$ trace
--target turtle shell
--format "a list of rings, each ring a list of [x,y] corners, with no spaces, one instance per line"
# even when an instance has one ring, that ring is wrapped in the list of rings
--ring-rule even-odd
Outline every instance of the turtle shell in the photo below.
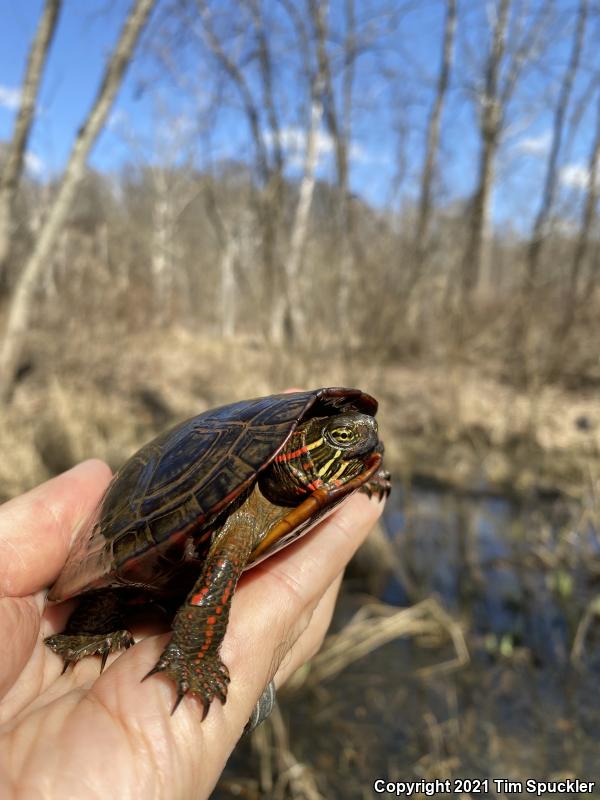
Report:
[[[278,454],[299,423],[310,417],[330,415],[352,410],[375,416],[378,401],[357,389],[323,388],[310,391],[274,395],[240,402],[207,411],[180,424],[146,444],[117,471],[95,511],[79,531],[64,568],[49,594],[49,600],[59,601],[87,591],[110,586],[131,586],[159,592],[164,584],[172,580],[178,552],[183,564],[184,553],[192,537],[196,549],[204,531],[208,544],[216,520],[220,526],[230,510],[237,507],[257,479],[258,475]],[[161,568],[168,559],[169,568]]]

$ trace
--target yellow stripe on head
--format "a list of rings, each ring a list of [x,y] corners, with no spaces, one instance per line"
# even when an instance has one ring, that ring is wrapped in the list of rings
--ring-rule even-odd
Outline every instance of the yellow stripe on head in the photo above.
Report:
[[[319,477],[323,477],[337,458],[339,458],[341,454],[341,450],[338,449],[331,459],[320,469],[317,473]]]
[[[349,462],[347,461],[343,461],[339,470],[333,475],[331,480],[337,480],[344,472],[348,466]]]

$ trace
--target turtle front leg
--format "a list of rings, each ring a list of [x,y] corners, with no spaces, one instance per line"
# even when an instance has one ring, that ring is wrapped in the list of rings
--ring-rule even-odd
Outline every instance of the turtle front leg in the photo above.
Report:
[[[112,591],[99,591],[83,597],[78,606],[70,617],[64,632],[47,637],[44,641],[47,646],[64,659],[63,673],[69,666],[90,655],[102,655],[101,672],[104,668],[108,655],[116,650],[129,648],[134,642],[133,636],[124,627],[121,612],[121,603],[117,594]]]
[[[367,494],[370,499],[373,495],[376,495],[379,501],[389,496],[392,486],[390,472],[384,469],[383,468],[361,487],[361,491],[366,494]]]
[[[175,681],[177,695],[171,714],[175,711],[184,696],[189,693],[195,695],[202,701],[204,707],[203,720],[208,712],[212,700],[217,697],[223,705],[226,701],[230,673],[218,654],[223,640],[228,622],[232,597],[240,576],[248,560],[252,548],[253,540],[249,530],[240,531],[240,512],[235,512],[216,535],[200,577],[174,618],[172,638],[155,666],[144,679],[158,672],[164,672]]]

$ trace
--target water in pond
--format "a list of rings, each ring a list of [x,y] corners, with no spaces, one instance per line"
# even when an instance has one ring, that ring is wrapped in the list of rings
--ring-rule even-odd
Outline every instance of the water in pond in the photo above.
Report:
[[[498,497],[487,493],[458,494],[431,487],[396,488],[386,506],[385,526],[403,565],[403,576],[390,577],[381,599],[403,607],[433,594],[464,628],[471,662],[457,670],[416,676],[417,669],[444,661],[452,654],[450,646],[433,650],[409,639],[394,641],[354,663],[331,681],[283,700],[283,713],[290,730],[290,745],[297,759],[312,767],[323,798],[374,798],[373,782],[378,776],[394,780],[431,778],[596,779],[600,757],[600,606],[594,614],[594,599],[600,596],[600,540],[595,503],[573,504],[560,499]],[[338,628],[363,601],[356,593],[345,591],[336,618]],[[250,754],[241,749],[237,767],[252,771]],[[473,797],[503,797],[493,786]]]

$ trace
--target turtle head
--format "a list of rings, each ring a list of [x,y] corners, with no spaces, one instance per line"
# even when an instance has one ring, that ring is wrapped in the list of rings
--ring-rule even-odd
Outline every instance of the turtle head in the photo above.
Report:
[[[334,416],[310,418],[299,425],[270,465],[262,474],[259,480],[260,487],[267,498],[278,504],[294,505],[321,487],[340,487],[364,471],[368,459],[374,452],[383,453],[383,445],[379,440],[377,423],[372,416],[355,411],[348,411]]]
[[[347,412],[327,419],[322,429],[322,436],[325,442],[334,450],[340,450],[340,458],[347,460],[369,455],[376,449],[379,443],[377,422],[372,416],[357,412]]]

